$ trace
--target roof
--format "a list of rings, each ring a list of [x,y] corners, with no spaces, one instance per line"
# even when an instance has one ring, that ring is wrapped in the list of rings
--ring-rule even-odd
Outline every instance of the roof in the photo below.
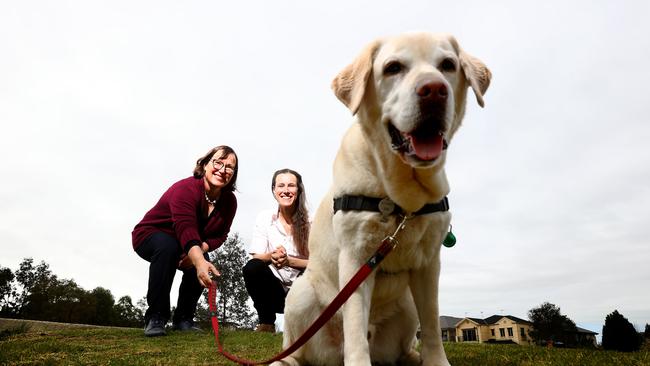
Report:
[[[467,319],[477,324],[485,325],[487,324],[484,319],[478,318],[465,317],[465,318],[460,319],[460,321],[459,322]]]
[[[440,316],[441,328],[450,328],[454,327],[460,322],[466,319],[480,325],[488,325],[496,323],[503,318],[507,318],[517,323],[521,324],[532,325],[530,321],[519,318],[514,316],[508,315],[494,315],[485,319],[468,317],[462,318],[458,318],[447,316]],[[455,320],[455,323],[443,323],[443,318],[449,321]],[[444,326],[443,324],[448,325],[450,326]]]
[[[532,325],[533,323],[527,320],[522,319],[514,316],[508,315],[493,315],[485,319],[467,317],[463,318],[459,318],[448,316],[440,316],[440,325],[441,329],[451,328],[455,328],[457,324],[466,319],[478,324],[487,325],[495,324],[496,323],[503,318],[507,318],[517,323],[522,324]],[[576,330],[575,333],[597,335],[599,333],[586,329],[576,326]]]
[[[456,324],[462,320],[462,318],[458,318],[449,316],[440,316],[440,328],[443,329],[451,328],[455,328]]]
[[[591,330],[586,329],[579,327],[576,326],[576,333],[588,334],[595,335],[599,334],[599,333],[591,331]]]
[[[504,317],[509,319],[515,322],[515,323],[526,324],[532,324],[530,321],[519,318],[514,316],[508,315],[494,315],[485,319],[486,324],[492,324],[496,323]]]

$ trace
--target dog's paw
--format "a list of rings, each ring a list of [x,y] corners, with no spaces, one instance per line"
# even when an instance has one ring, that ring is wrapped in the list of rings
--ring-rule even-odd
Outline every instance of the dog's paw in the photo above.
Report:
[[[281,360],[277,361],[276,361],[270,364],[270,366],[300,366],[300,364],[297,360],[292,357],[288,357]]]
[[[426,366],[451,366],[449,362],[447,361],[446,357],[442,356],[433,360],[429,360],[429,362],[424,362],[424,361],[419,365]]]
[[[408,353],[401,355],[396,364],[398,366],[420,366],[422,363],[421,357],[419,353],[418,352],[414,350],[410,350]]]

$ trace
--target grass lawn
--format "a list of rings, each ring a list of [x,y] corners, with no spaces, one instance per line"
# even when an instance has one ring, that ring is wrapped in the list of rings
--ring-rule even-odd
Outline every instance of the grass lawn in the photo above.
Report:
[[[149,338],[144,337],[141,329],[97,327],[69,327],[54,323],[47,324],[14,322],[9,324],[0,322],[0,365],[58,365],[63,364],[110,365],[235,365],[219,355],[211,332],[189,333],[169,332],[167,337]],[[650,352],[647,348],[640,352],[626,353],[594,350],[546,348],[530,346],[447,343],[445,349],[450,363],[454,366],[505,366],[510,365],[539,366],[572,365],[633,366],[650,365]],[[282,337],[278,334],[260,334],[247,331],[233,331],[223,330],[221,335],[225,350],[240,357],[255,360],[267,359],[281,350]]]

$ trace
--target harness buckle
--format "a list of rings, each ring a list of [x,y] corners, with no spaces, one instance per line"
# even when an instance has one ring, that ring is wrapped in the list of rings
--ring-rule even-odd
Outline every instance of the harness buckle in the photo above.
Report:
[[[395,203],[387,197],[384,197],[378,204],[378,208],[382,216],[381,222],[386,222],[388,221],[388,217],[395,211],[395,207],[396,207]]]

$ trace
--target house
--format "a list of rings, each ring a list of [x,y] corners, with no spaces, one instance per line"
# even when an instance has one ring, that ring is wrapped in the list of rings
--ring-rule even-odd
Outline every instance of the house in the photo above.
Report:
[[[521,345],[527,345],[535,343],[530,334],[533,327],[531,322],[511,315],[494,315],[484,319],[467,317],[465,318],[459,318],[448,316],[440,316],[440,323],[442,340],[448,342],[504,343],[513,343]],[[597,346],[596,333],[582,328],[579,327],[574,331],[567,332],[569,336],[567,346],[573,346],[577,345],[586,346]]]
[[[597,347],[597,341],[596,337],[597,333],[577,326],[575,331],[565,331],[569,335],[569,339],[567,340],[568,346],[582,346]]]
[[[440,316],[440,323],[442,338],[443,341],[448,342],[456,342],[456,324],[463,319],[449,316]]]
[[[474,342],[481,343],[485,342],[494,343],[514,343],[522,345],[532,344],[532,339],[530,333],[532,326],[531,322],[509,315],[494,315],[484,319],[466,317],[457,322],[455,326],[455,341],[460,342]]]

